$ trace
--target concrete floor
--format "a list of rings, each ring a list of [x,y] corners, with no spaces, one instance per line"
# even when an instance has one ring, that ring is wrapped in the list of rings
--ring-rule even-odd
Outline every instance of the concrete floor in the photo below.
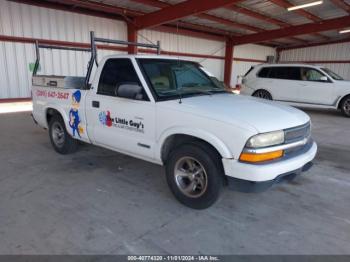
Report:
[[[320,147],[314,168],[295,181],[277,186],[262,194],[246,194],[224,190],[221,200],[212,208],[202,211],[191,210],[178,203],[172,196],[167,187],[162,167],[96,147],[84,145],[76,154],[64,156],[55,153],[50,144],[47,132],[34,125],[28,113],[0,114],[0,254],[180,254],[350,254],[350,120],[332,112],[318,111],[308,111],[313,121],[313,134]]]

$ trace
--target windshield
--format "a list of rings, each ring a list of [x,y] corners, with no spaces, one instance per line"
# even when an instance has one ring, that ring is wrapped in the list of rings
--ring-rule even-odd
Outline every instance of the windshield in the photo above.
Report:
[[[158,59],[137,59],[145,76],[158,99],[163,100],[196,95],[211,95],[215,93],[226,92],[223,84],[219,82],[216,78],[208,74],[201,68],[199,64],[190,61]]]
[[[332,71],[330,69],[326,68],[320,68],[335,80],[344,80],[343,78]]]

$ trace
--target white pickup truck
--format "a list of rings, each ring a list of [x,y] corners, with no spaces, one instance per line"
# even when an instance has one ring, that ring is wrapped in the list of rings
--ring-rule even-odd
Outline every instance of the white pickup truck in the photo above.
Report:
[[[311,126],[309,117],[297,109],[261,99],[239,96],[225,91],[224,87],[200,65],[194,62],[153,55],[149,56],[135,55],[116,55],[105,57],[99,63],[93,80],[89,83],[91,68],[95,61],[97,65],[95,42],[106,42],[106,39],[94,38],[92,34],[92,52],[87,78],[37,75],[34,69],[32,92],[33,100],[33,118],[41,127],[48,128],[52,145],[57,152],[64,154],[74,152],[81,141],[106,148],[161,165],[165,165],[167,182],[175,197],[182,203],[192,208],[201,209],[209,207],[216,201],[223,186],[228,185],[234,189],[246,192],[263,191],[275,183],[285,179],[291,179],[310,168],[317,151],[317,144],[312,140],[310,132]],[[59,48],[54,46],[40,46],[38,47]]]

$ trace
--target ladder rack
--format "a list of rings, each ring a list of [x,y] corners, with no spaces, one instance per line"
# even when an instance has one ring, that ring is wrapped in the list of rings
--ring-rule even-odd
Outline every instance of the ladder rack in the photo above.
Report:
[[[64,45],[60,45],[40,44],[38,40],[35,43],[36,56],[36,60],[33,71],[33,77],[37,74],[40,62],[40,53],[39,49],[49,49],[64,50],[73,51],[90,52],[91,56],[89,61],[86,75],[85,80],[85,88],[90,89],[89,82],[94,63],[98,66],[97,55],[97,47],[96,43],[102,43],[122,45],[132,46],[136,46],[148,48],[153,48],[157,50],[157,54],[160,55],[160,41],[157,41],[157,44],[151,44],[132,42],[127,41],[110,39],[94,37],[96,36],[92,30],[90,33],[90,48],[76,47],[71,47]]]

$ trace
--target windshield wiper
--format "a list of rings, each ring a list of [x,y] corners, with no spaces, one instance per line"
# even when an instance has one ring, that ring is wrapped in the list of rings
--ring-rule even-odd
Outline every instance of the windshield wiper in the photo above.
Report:
[[[210,90],[210,92],[221,93],[226,93],[227,91],[223,89],[218,89],[216,90]]]
[[[182,85],[182,89],[184,87],[189,87],[189,88],[201,86],[200,85],[199,83],[186,83]]]
[[[218,90],[213,89],[209,90],[196,89],[192,89],[190,92],[189,90],[185,92],[184,93],[183,89],[176,89],[178,90],[174,90],[162,92],[162,94],[174,93],[173,94],[173,96],[177,95],[179,97],[180,101],[184,96],[185,95],[201,94],[210,95],[210,96],[214,94],[215,93],[225,93],[228,91],[221,89],[216,89]]]
[[[199,90],[194,90],[190,92],[187,93],[193,94],[194,93],[205,94],[211,96],[212,94],[212,92],[208,90],[203,90],[197,89]]]
[[[223,89],[214,89],[206,90],[194,89],[193,91],[197,93],[205,94],[209,95],[213,95],[215,93],[226,93],[227,91]],[[190,93],[192,93],[191,91]]]

